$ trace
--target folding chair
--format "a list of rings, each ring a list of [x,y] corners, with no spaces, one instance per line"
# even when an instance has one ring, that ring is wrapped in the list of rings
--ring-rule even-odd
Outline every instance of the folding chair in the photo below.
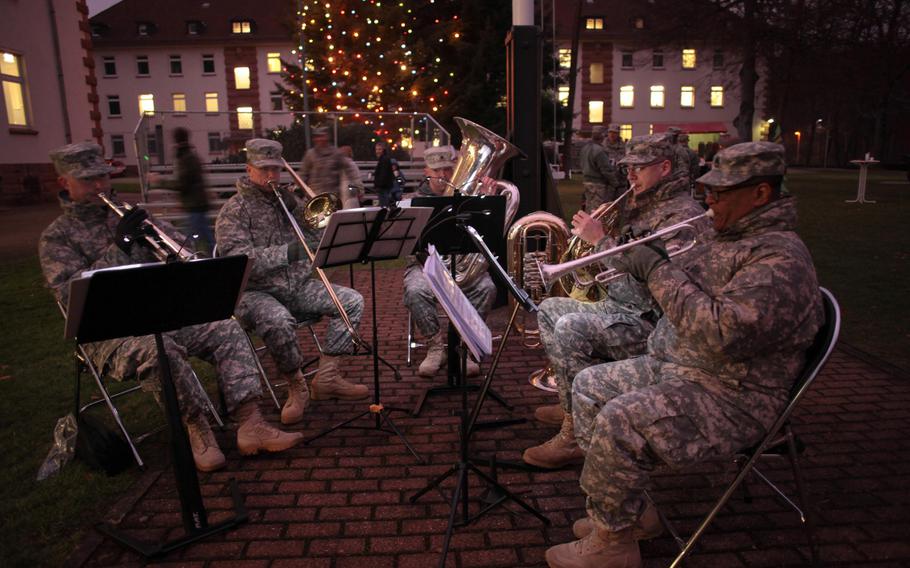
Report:
[[[105,383],[106,376],[95,366],[81,344],[76,344],[74,353],[75,365],[75,382],[74,401],[75,411],[77,415],[98,404],[105,404],[128,445],[139,468],[144,469],[145,465],[135,445],[157,432],[162,428],[155,429],[134,437],[128,431],[114,402],[118,398],[141,390],[141,385],[136,385],[112,394],[108,389]],[[81,376],[86,370],[92,376],[102,398],[87,403],[83,405],[81,401]],[[205,395],[206,405],[218,426],[223,428],[224,423],[194,371],[192,375],[196,385]],[[61,302],[57,301],[57,306],[64,318],[66,318],[66,311]]]
[[[682,539],[669,521],[660,513],[661,520],[682,549],[670,566],[674,568],[680,565],[682,561],[692,550],[698,540],[750,473],[769,486],[780,499],[798,513],[807,535],[813,566],[817,566],[819,562],[817,546],[814,537],[814,523],[809,514],[808,496],[798,460],[798,445],[789,420],[792,413],[827,361],[838,339],[841,323],[840,308],[834,296],[826,288],[819,288],[824,302],[825,322],[819,330],[812,345],[806,353],[806,364],[792,387],[789,402],[761,442],[738,453],[735,460],[739,467],[739,473],[687,541]],[[779,457],[780,453],[774,451],[786,445],[786,455],[789,459],[797,489],[797,505],[792,500],[757,468],[756,464],[762,457]]]

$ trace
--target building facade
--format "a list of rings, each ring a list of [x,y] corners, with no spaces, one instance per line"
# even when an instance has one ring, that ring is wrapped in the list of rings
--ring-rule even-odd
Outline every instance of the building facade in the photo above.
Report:
[[[56,177],[48,157],[49,150],[67,143],[85,140],[101,141],[102,136],[88,22],[88,10],[84,0],[17,1],[13,0],[0,0],[0,77],[3,103],[0,110],[0,203],[18,203],[46,199],[57,193]]]

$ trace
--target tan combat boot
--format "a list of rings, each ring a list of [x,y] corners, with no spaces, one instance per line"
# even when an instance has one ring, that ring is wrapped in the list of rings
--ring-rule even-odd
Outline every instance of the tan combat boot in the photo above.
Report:
[[[656,507],[649,502],[638,521],[632,527],[632,537],[636,540],[647,540],[658,537],[663,531],[663,526],[660,520]],[[573,525],[572,529],[575,536],[580,539],[591,533],[595,528],[595,523],[591,518],[586,516],[576,521]]]
[[[546,424],[557,425],[562,425],[564,419],[566,415],[560,403],[542,406],[536,409],[534,415],[537,420]]]
[[[195,464],[198,470],[202,472],[209,472],[217,470],[225,466],[226,462],[225,456],[220,449],[208,422],[202,416],[193,420],[185,422]]]
[[[235,411],[234,418],[239,424],[237,431],[237,445],[239,452],[243,455],[254,455],[260,451],[273,452],[279,452],[291,448],[303,440],[303,435],[298,432],[291,433],[282,431],[268,424],[262,416],[257,402],[251,401],[243,404]]]
[[[522,456],[525,462],[542,468],[557,469],[570,465],[583,463],[585,455],[582,449],[578,446],[574,434],[574,426],[571,416],[567,415],[564,419],[559,433],[545,443],[527,449]]]
[[[311,399],[316,400],[325,400],[333,398],[343,400],[357,400],[369,397],[369,390],[365,385],[353,384],[343,379],[339,370],[340,357],[324,355],[320,358],[318,370],[311,384]]]
[[[582,539],[552,547],[547,550],[545,556],[548,565],[552,568],[640,568],[642,564],[638,542],[633,538],[631,527],[614,533],[598,527]]]
[[[288,397],[281,411],[281,423],[285,425],[295,424],[301,420],[306,409],[310,398],[310,394],[303,376],[299,369],[291,373],[282,373],[282,376],[286,381],[288,385]]]
[[[447,356],[443,331],[441,330],[429,338],[427,343],[428,349],[426,356],[419,366],[417,374],[423,377],[433,377],[439,370],[443,366],[447,363]]]

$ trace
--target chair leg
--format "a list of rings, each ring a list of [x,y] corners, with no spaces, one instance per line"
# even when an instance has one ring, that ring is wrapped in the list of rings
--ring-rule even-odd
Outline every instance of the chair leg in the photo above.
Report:
[[[205,389],[195,372],[196,371],[192,371],[192,376],[198,389],[202,392],[207,408],[213,417],[219,428],[224,428],[224,423],[218,411],[212,402]]]
[[[795,481],[797,488],[798,499],[804,513],[802,518],[804,527],[806,531],[813,567],[820,566],[820,561],[818,547],[815,537],[815,525],[813,516],[810,507],[808,493],[799,463],[799,458],[796,445],[796,440],[790,424],[786,424],[784,428],[788,447],[788,452]]]
[[[259,373],[262,384],[264,385],[277,409],[280,412],[282,408],[278,400],[273,387],[259,359],[258,351],[255,347],[249,334],[245,334],[251,351],[253,354],[258,373]]]
[[[406,366],[411,368],[412,362],[412,350],[414,338],[413,337],[413,324],[412,319],[409,312],[407,320],[407,331],[406,354]]]

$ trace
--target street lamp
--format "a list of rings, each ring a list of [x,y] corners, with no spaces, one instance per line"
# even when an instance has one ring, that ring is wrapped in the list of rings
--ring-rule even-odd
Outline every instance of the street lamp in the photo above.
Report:
[[[800,152],[801,132],[799,131],[795,131],[794,134],[795,135],[797,140],[796,159],[796,163],[799,163]]]

